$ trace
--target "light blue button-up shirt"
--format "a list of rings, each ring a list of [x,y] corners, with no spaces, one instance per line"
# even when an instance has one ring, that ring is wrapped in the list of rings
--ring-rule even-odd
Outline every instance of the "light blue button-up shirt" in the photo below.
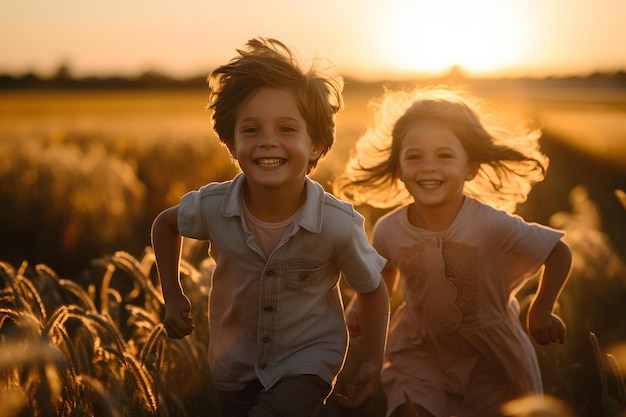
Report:
[[[341,272],[356,291],[366,293],[377,289],[385,261],[369,244],[364,229],[364,219],[350,204],[339,200],[324,191],[319,184],[306,178],[306,200],[297,217],[287,229],[275,250],[268,257],[255,242],[243,219],[240,196],[246,175],[240,174],[231,181],[209,184],[182,197],[179,206],[178,226],[182,236],[210,242],[210,255],[216,260],[209,302],[209,359],[213,383],[218,390],[238,390],[257,377],[267,389],[285,374],[315,374],[332,385],[343,365],[348,344],[348,338],[343,312],[343,307],[338,283]]]

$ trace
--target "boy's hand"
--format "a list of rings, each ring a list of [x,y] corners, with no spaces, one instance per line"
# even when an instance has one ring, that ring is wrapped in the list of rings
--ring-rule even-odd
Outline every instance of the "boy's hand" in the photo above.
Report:
[[[560,317],[547,310],[531,308],[528,315],[528,330],[531,335],[538,344],[545,345],[556,342],[561,344],[564,343],[566,334],[566,326]]]
[[[185,295],[181,293],[180,296],[167,300],[165,307],[165,311],[164,324],[169,337],[175,338],[179,339],[193,332],[196,326],[192,324],[192,319],[190,316],[191,304],[189,300]]]
[[[346,407],[355,409],[363,406],[374,396],[378,388],[379,380],[379,373],[372,364],[366,362],[360,366],[359,372],[355,377],[352,382],[346,386],[346,394],[336,394],[335,397],[340,404]]]

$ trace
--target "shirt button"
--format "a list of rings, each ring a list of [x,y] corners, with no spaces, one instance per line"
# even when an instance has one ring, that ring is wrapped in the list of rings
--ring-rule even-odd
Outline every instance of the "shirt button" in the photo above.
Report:
[[[268,336],[264,336],[262,340],[264,344],[265,343],[269,343],[270,341],[270,337]]]
[[[275,271],[273,270],[269,270],[267,271],[266,272],[266,276],[271,277],[275,275]]]
[[[263,369],[267,368],[267,364],[264,360],[264,362],[262,362],[259,364],[259,368],[262,369]]]
[[[266,306],[262,309],[266,312],[271,312],[273,311],[273,307],[269,305],[267,306]]]

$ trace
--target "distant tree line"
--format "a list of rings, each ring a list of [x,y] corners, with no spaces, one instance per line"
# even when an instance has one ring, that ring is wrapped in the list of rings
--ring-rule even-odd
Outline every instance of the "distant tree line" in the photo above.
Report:
[[[184,78],[178,78],[153,70],[146,71],[136,76],[97,76],[75,77],[68,65],[62,63],[51,77],[44,77],[34,72],[29,72],[17,75],[13,74],[0,73],[0,90],[57,89],[83,90],[106,89],[163,89],[206,88],[206,81],[208,73]],[[540,78],[525,77],[515,78],[468,78],[460,66],[453,66],[445,75],[427,79],[431,82],[448,82],[470,84],[485,87],[504,83],[527,87],[542,87],[549,86],[568,88],[573,87],[626,88],[626,70],[622,70],[610,72],[595,72],[585,75],[551,76]],[[357,88],[381,82],[366,82],[346,77],[346,88]]]
[[[185,78],[177,78],[155,71],[146,71],[136,76],[125,77],[121,76],[98,76],[74,77],[68,66],[62,64],[51,77],[43,77],[33,72],[28,72],[20,75],[0,74],[0,89],[74,89],[78,90],[83,89],[87,90],[98,89],[168,89],[205,87],[207,75],[201,75]]]

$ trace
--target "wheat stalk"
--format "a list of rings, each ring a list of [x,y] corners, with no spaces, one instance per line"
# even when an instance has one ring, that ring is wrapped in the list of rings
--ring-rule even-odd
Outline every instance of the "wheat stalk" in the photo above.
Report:
[[[61,306],[53,312],[51,316],[50,316],[45,324],[44,328],[42,330],[42,335],[50,333],[51,329],[63,323],[67,318],[68,311],[66,306]]]
[[[8,264],[2,262],[0,265],[0,272],[1,272],[5,282],[8,284],[8,288],[13,296],[13,303],[19,311],[23,311],[26,309],[25,304],[23,300],[20,292],[17,287],[16,282],[16,277],[22,273],[25,268],[25,263],[22,263],[22,266],[17,274],[15,273],[15,269]]]
[[[54,270],[47,265],[43,264],[36,264],[35,269],[40,276],[43,275],[51,279],[56,282],[57,282],[61,279],[59,277]]]
[[[608,380],[607,382],[606,371],[603,355],[600,346],[599,342],[596,336],[593,332],[589,332],[589,336],[598,368],[599,368],[600,379],[602,394],[602,403],[605,410],[609,410]]]
[[[128,253],[123,251],[119,251],[114,254],[111,260],[117,267],[125,270],[139,285],[143,291],[161,304],[164,303],[161,292],[153,285],[147,274],[144,273],[145,268],[143,266],[138,260]]]
[[[158,324],[154,329],[148,338],[142,349],[140,353],[140,362],[146,364],[150,357],[156,358],[159,362],[159,352],[161,349],[160,347],[164,345],[167,335],[163,324]]]
[[[133,377],[136,383],[135,385],[139,388],[139,392],[143,401],[143,405],[153,413],[156,413],[157,407],[157,403],[153,389],[151,379],[149,375],[146,371],[136,359],[135,357],[127,353],[124,353],[127,365],[126,369],[128,369]]]
[[[108,312],[108,303],[109,291],[112,278],[115,271],[115,266],[109,263],[105,267],[105,272],[103,276],[100,291],[100,310],[103,314]]]
[[[73,281],[64,279],[60,279],[59,283],[62,287],[66,289],[76,297],[82,304],[82,305],[86,310],[97,311],[97,309],[93,301],[83,287]]]
[[[118,404],[115,399],[98,380],[86,375],[80,375],[75,378],[77,383],[86,393],[86,397],[93,406],[96,415],[104,417],[121,417]]]
[[[31,280],[21,275],[17,277],[16,286],[20,291],[25,301],[31,301],[31,303],[24,303],[30,312],[34,313],[34,310],[31,306],[33,305],[37,307],[37,311],[41,321],[45,321],[47,315],[46,308],[40,295],[38,291],[35,287]]]
[[[121,353],[129,349],[125,340],[122,336],[118,329],[113,323],[109,315],[103,314],[99,314],[91,312],[86,312],[85,317],[89,319],[93,322],[99,325],[102,329],[106,330],[107,334],[108,334],[120,353]]]
[[[9,319],[18,326],[22,327],[31,331],[33,335],[38,335],[42,328],[42,324],[38,317],[27,311],[19,311],[13,308],[0,308],[0,329],[4,326],[7,319]]]
[[[626,407],[626,386],[624,382],[624,378],[621,371],[620,365],[614,355],[610,354],[606,354],[617,385],[618,395],[619,395],[620,403],[623,408]]]
[[[74,377],[75,376],[81,373],[80,361],[73,342],[64,325],[65,320],[56,322],[51,326],[49,328],[49,332],[42,333],[42,336],[46,336],[50,337],[51,341],[64,351],[69,363],[69,369]]]
[[[144,276],[149,277],[151,273],[153,267],[156,263],[156,258],[153,250],[151,246],[147,246],[144,251],[144,253],[140,261],[140,268]]]
[[[6,283],[9,287],[10,289],[11,285],[11,281],[15,275],[15,271],[14,267],[10,264],[5,262],[0,261],[0,277],[4,283]]]

